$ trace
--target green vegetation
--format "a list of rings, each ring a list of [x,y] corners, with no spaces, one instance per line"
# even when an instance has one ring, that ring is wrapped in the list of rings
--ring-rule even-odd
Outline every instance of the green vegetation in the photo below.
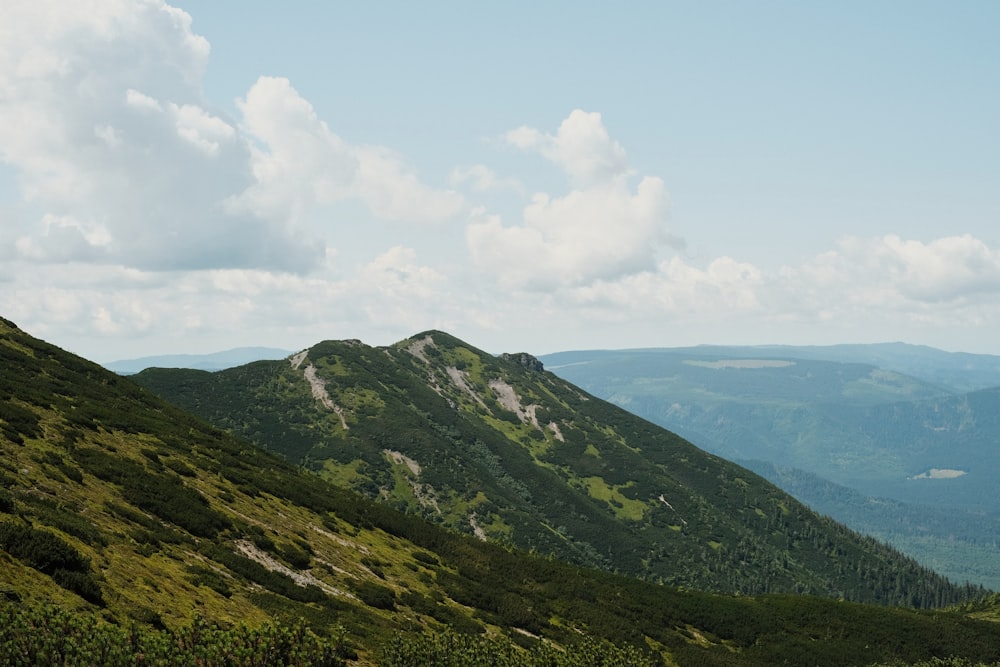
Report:
[[[912,663],[901,661],[895,661],[888,663],[882,663],[870,666],[873,667],[996,667],[1000,662],[992,662],[988,664],[983,662],[977,662],[961,658],[950,657],[952,658],[933,658],[929,660],[923,660]]]
[[[711,348],[570,352],[546,356],[556,373],[652,422],[679,433],[711,452],[747,464],[816,510],[892,545],[957,581],[969,581],[995,588],[1000,586],[1000,513],[994,482],[1000,471],[1000,390],[987,383],[1000,384],[1000,357],[950,355],[935,350],[888,345],[826,348]],[[951,471],[932,478],[930,470]],[[845,488],[831,493],[831,482]],[[977,391],[957,393],[970,386]]]
[[[608,643],[585,639],[569,647],[556,647],[550,644],[535,643],[529,650],[513,642],[468,635],[450,633],[428,635],[412,639],[397,638],[381,651],[379,662],[380,667],[653,667],[656,663],[650,655],[631,647],[621,648]]]
[[[531,554],[453,531],[329,483],[175,408],[129,382],[0,322],[0,394],[35,416],[36,428],[0,439],[0,664],[155,664],[270,665],[377,664],[394,660],[438,660],[434,647],[449,642],[463,646],[472,665],[505,655],[524,664],[595,664],[766,665],[778,664],[854,665],[947,656],[981,662],[995,659],[1000,633],[989,600],[954,611],[921,611],[795,595],[734,596],[679,589],[561,562],[544,553]],[[847,565],[853,545],[821,523],[798,538],[822,544],[823,557]],[[506,464],[519,451],[531,462],[527,448],[496,451],[483,444],[508,473],[507,493],[556,498],[565,492],[514,485],[522,478]],[[605,461],[628,455],[614,447],[622,427],[597,424],[596,418],[588,439]],[[898,596],[943,596],[951,590],[926,579],[926,591],[906,578],[920,571],[903,569],[878,580],[899,582]],[[487,496],[454,494],[486,520],[513,516]],[[146,497],[143,486],[159,489],[193,513],[191,518]],[[706,494],[719,487],[716,469],[686,476]],[[725,469],[734,489],[753,489],[756,480],[736,467]],[[637,491],[619,476],[601,475],[615,491],[635,501]],[[777,495],[773,512],[791,521],[799,510],[786,496]],[[463,412],[429,403],[439,417],[459,415],[451,424],[465,430]],[[463,353],[472,385],[483,372]],[[381,451],[371,459],[387,467],[399,465]],[[567,416],[565,440],[549,444],[575,446]],[[412,456],[430,476],[430,456]],[[559,530],[547,530],[554,544],[567,538]],[[542,466],[548,479],[560,479],[558,469]],[[671,496],[676,513],[693,509]],[[91,582],[98,596],[73,580]],[[679,456],[694,456],[687,447],[678,445]]]
[[[668,585],[740,594],[807,593],[851,600],[930,608],[979,596],[979,588],[953,585],[899,553],[820,517],[752,472],[701,451],[683,439],[585,393],[542,369],[529,354],[494,357],[441,332],[426,332],[388,348],[372,348],[355,341],[324,341],[290,361],[260,362],[215,373],[175,369],[149,369],[134,378],[163,397],[229,431],[335,482],[406,512],[464,533],[585,566],[600,568]],[[323,400],[317,399],[309,379],[322,384]],[[899,383],[888,383],[894,396]]]
[[[225,627],[197,618],[190,624],[175,630],[159,629],[133,624],[125,627],[99,622],[85,616],[67,613],[51,606],[31,607],[0,603],[0,663],[8,667],[33,667],[43,665],[60,665],[68,667],[134,667],[138,665],[155,665],[159,667],[275,667],[340,667],[348,664],[346,658],[354,654],[339,645],[321,639],[301,624],[293,626],[269,625],[253,628],[243,626]]]
[[[937,505],[905,503],[887,498],[873,497],[833,483],[798,469],[761,462],[744,462],[748,467],[807,503],[817,511],[832,516],[862,532],[888,543],[902,552],[916,556],[919,561],[954,581],[969,581],[979,583],[992,590],[1000,590],[1000,573],[997,537],[1000,532],[1000,513],[979,511]]]
[[[100,588],[90,568],[90,561],[70,544],[51,532],[13,521],[0,522],[0,548],[39,571],[52,577],[53,581],[64,588],[78,594],[86,600],[100,605],[104,603]]]

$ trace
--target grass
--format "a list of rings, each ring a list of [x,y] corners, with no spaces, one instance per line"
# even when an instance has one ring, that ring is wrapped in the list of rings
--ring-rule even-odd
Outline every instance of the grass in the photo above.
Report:
[[[623,486],[611,487],[602,477],[590,477],[583,480],[586,486],[589,495],[593,498],[606,502],[618,518],[633,521],[640,521],[649,507],[648,503],[627,497],[622,493],[622,489],[632,486],[631,482]]]

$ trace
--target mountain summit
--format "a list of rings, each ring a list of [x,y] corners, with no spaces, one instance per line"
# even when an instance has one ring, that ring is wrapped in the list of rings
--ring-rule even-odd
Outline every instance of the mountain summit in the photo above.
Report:
[[[730,593],[803,592],[869,602],[932,606],[962,597],[961,590],[894,551],[819,516],[759,476],[701,450],[680,437],[589,394],[545,370],[539,360],[525,353],[492,356],[441,331],[427,331],[388,347],[370,347],[358,341],[325,341],[280,361],[263,361],[215,373],[192,370],[148,369],[134,378],[174,403],[325,478],[422,517],[483,539],[664,584]]]
[[[257,664],[414,666],[436,664],[684,665],[863,664],[919,660],[943,655],[980,661],[996,659],[1000,624],[953,612],[925,612],[802,596],[724,596],[667,587],[534,556],[451,531],[326,482],[163,401],[129,380],[32,337],[0,318],[0,664],[215,665]],[[365,364],[381,385],[355,385],[357,404],[346,403],[349,374],[335,375],[335,359],[314,348],[279,363],[245,367],[261,392],[305,394],[303,411],[327,415],[333,426],[365,441],[364,430],[384,434],[389,454],[377,449],[391,476],[418,498],[436,498],[439,509],[413,501],[441,522],[471,515],[449,507],[455,492],[431,474],[438,461],[398,438],[419,439],[419,424],[438,423],[453,440],[499,409],[475,378],[494,361],[434,332],[390,349],[369,348],[358,343],[324,344],[326,349],[359,355],[340,369]],[[824,558],[868,572],[881,563],[902,573],[893,580],[903,590],[920,592],[913,578],[945,599],[962,593],[909,564],[868,555],[830,533]],[[494,471],[503,481],[482,490],[484,499],[468,496],[485,532],[495,537],[504,518],[519,516],[496,488],[531,492],[524,508],[545,516],[531,475],[522,486]],[[526,399],[518,376],[510,376],[523,410],[504,423],[526,430],[532,406],[541,429],[554,422],[567,433],[547,444],[573,442],[575,426],[558,416],[540,414],[542,395]],[[686,522],[677,523],[682,538],[695,522],[681,484],[670,497],[643,504],[642,515],[669,501]],[[410,431],[374,427],[394,397],[413,414]],[[464,359],[470,391],[448,389],[456,354]],[[421,386],[442,400],[440,413],[417,412]],[[645,526],[636,506],[617,500],[631,512],[636,545]],[[594,497],[594,506],[617,518],[616,505]],[[507,369],[547,381],[547,374],[515,365]],[[996,615],[990,602],[970,609],[970,614]],[[602,458],[611,456],[606,442],[592,439]],[[573,498],[557,486],[546,499]],[[398,384],[410,376],[415,400]],[[521,526],[510,523],[510,540],[520,539]],[[629,432],[618,423],[605,429],[611,435]],[[409,371],[385,374],[404,359]],[[565,543],[574,525],[557,531]]]

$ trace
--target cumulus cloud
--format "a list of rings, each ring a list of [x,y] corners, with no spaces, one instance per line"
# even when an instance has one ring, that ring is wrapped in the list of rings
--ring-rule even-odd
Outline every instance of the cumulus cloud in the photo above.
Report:
[[[1000,292],[1000,250],[990,248],[982,241],[967,234],[960,236],[945,237],[926,243],[915,240],[904,240],[892,234],[865,244],[852,240],[841,244],[845,254],[865,252],[876,260],[878,265],[886,274],[886,278],[904,297],[918,301],[932,303],[950,302]]]
[[[302,98],[287,79],[276,77],[260,77],[239,103],[246,129],[259,143],[254,155],[253,168],[257,183],[232,201],[234,207],[273,212],[291,210],[296,217],[301,217],[317,206],[355,197],[364,202],[378,218],[397,221],[432,222],[446,220],[457,214],[464,204],[460,195],[452,191],[442,191],[424,185],[396,154],[384,147],[350,145],[337,135],[318,117],[310,103]]]
[[[0,156],[18,171],[21,194],[40,214],[36,224],[24,224],[17,246],[23,258],[37,262],[100,261],[158,270],[228,266],[259,266],[293,271],[314,264],[322,249],[304,241],[286,221],[224,210],[226,199],[252,185],[249,148],[232,123],[203,105],[199,89],[210,50],[207,41],[192,32],[190,16],[157,0],[137,2],[72,3],[16,2],[6,8],[0,43],[0,85],[5,101],[0,107]]]
[[[536,193],[522,211],[522,224],[506,227],[499,217],[479,210],[467,228],[467,241],[476,264],[499,276],[501,282],[506,286],[539,289],[586,284],[596,280],[607,280],[648,270],[655,266],[657,251],[670,240],[666,230],[668,197],[663,180],[652,176],[643,177],[633,191],[628,177],[630,173],[622,147],[608,136],[599,115],[576,110],[564,121],[554,136],[524,126],[506,134],[507,141],[523,150],[535,150],[564,169],[576,187],[564,196]]]
[[[702,337],[706,322],[743,334],[740,322],[773,329],[775,341],[796,325],[871,331],[873,321],[908,331],[910,325],[957,329],[1000,325],[1000,249],[970,235],[918,240],[891,235],[846,239],[809,260],[769,272],[743,257],[690,258],[667,230],[669,199],[664,181],[631,168],[624,146],[611,137],[600,114],[574,110],[552,131],[521,126],[502,135],[501,142],[534,160],[554,164],[565,176],[565,189],[534,193],[518,180],[473,159],[454,169],[443,186],[428,185],[393,149],[355,144],[332,129],[287,78],[259,77],[228,114],[206,103],[201,90],[211,51],[207,41],[193,32],[190,16],[160,0],[103,0],[99,2],[5,0],[0,34],[0,176],[17,178],[0,210],[0,312],[42,336],[109,346],[156,336],[160,348],[182,338],[197,339],[202,350],[233,346],[232,332],[242,330],[289,347],[331,337],[360,337],[386,343],[434,326],[471,337],[489,331],[506,348],[510,329],[523,326],[524,344],[537,348],[546,332],[560,332],[550,349],[569,344],[561,336],[598,327],[644,329],[648,344],[683,326]],[[390,221],[391,240],[359,229],[375,221]],[[454,238],[444,221],[464,221],[464,237]]]
[[[976,318],[975,312],[992,306],[1000,295],[1000,251],[969,235],[944,237],[927,242],[903,239],[895,234],[869,238],[848,237],[839,241],[834,249],[821,254],[798,266],[782,268],[774,278],[782,297],[780,304],[790,313],[813,313],[822,319],[849,317],[864,312],[886,316],[899,315],[923,320],[934,319],[941,324]]]
[[[414,298],[425,299],[434,295],[445,282],[445,276],[431,267],[417,264],[416,253],[413,249],[400,246],[393,246],[364,267],[359,273],[358,282],[367,291],[376,291],[396,299],[408,300]]]
[[[55,216],[47,213],[42,220],[42,232],[39,238],[21,237],[15,243],[15,247],[20,255],[33,260],[61,262],[79,260],[99,260],[103,259],[111,240],[107,229],[99,225],[82,223],[71,216]]]
[[[856,339],[860,332],[896,331],[892,339],[904,337],[899,330],[981,327],[1000,322],[1000,251],[969,235],[940,238],[925,242],[888,235],[879,237],[842,239],[834,248],[796,265],[769,272],[748,261],[723,256],[699,263],[679,256],[659,260],[653,268],[583,284],[565,285],[550,292],[534,305],[531,317],[539,321],[588,322],[587,326],[625,324],[638,336],[665,326],[671,330],[682,327],[705,336],[714,327],[723,326],[730,341],[741,342],[730,331],[732,327],[766,337],[762,342],[786,341],[788,331],[821,327],[832,340]]]
[[[760,312],[762,305],[760,299],[768,278],[753,264],[726,257],[714,259],[702,268],[679,257],[673,257],[659,262],[654,269],[624,276],[612,281],[600,281],[566,290],[562,297],[575,305],[587,308],[599,319],[629,321],[648,318],[706,316],[713,317],[718,315],[733,316],[740,313]]]
[[[525,151],[536,151],[564,169],[576,187],[585,187],[602,183],[627,174],[629,170],[625,150],[618,142],[612,140],[603,124],[601,114],[594,112],[589,113],[576,109],[562,122],[555,135],[543,133],[537,129],[525,126],[507,132],[504,138],[510,144]]]
[[[82,264],[54,264],[47,273],[47,284],[21,281],[0,291],[0,312],[34,334],[55,339],[77,352],[82,341],[113,338],[135,346],[134,352],[118,349],[95,357],[102,361],[138,355],[146,338],[197,345],[197,352],[235,346],[232,332],[253,332],[251,343],[290,347],[310,345],[324,339],[360,337],[371,343],[389,343],[429,327],[452,329],[463,317],[467,303],[453,291],[444,273],[420,261],[414,249],[395,245],[369,259],[348,275],[322,270],[309,275],[253,269],[219,269],[199,271],[146,272],[119,267]]]
[[[242,119],[229,118],[205,105],[200,89],[210,52],[208,41],[193,32],[189,15],[158,0],[115,0],[99,3],[13,0],[5,6],[0,39],[0,157],[17,171],[20,193],[36,217],[21,216],[14,244],[20,258],[34,262],[106,262],[152,270],[231,268],[257,268],[297,272],[314,270],[326,260],[329,217],[323,207],[350,197],[366,203],[375,217],[404,221],[438,221],[454,216],[464,204],[458,193],[426,187],[390,150],[375,146],[351,146],[335,135],[285,79],[262,77],[239,103]]]

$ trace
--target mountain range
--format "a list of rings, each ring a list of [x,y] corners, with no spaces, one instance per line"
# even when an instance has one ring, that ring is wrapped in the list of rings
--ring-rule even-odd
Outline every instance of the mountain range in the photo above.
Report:
[[[104,363],[104,367],[120,374],[134,374],[151,367],[174,368],[189,368],[213,371],[241,365],[264,359],[279,359],[289,356],[291,352],[283,349],[264,347],[241,347],[219,352],[204,354],[178,354],[147,356],[133,359],[118,360]]]
[[[881,344],[814,346],[715,346],[555,353],[541,357],[552,370],[599,396],[681,434],[699,446],[749,467],[818,511],[887,542],[952,578],[1000,589],[1000,546],[995,539],[1000,513],[994,504],[989,443],[999,437],[987,422],[995,411],[993,388],[1000,385],[1000,356],[947,352],[924,346],[885,342]],[[109,368],[179,367],[218,370],[254,360],[279,358],[280,349],[245,348],[212,355],[174,355],[107,364]],[[972,469],[942,465],[940,453],[952,458],[964,449]],[[769,360],[770,365],[739,369],[732,361]],[[988,419],[975,419],[975,405]],[[888,453],[882,444],[888,443],[898,451]],[[938,423],[929,433],[924,425],[934,421]],[[844,469],[851,460],[855,476]],[[843,492],[826,493],[835,486]]]
[[[906,589],[909,604],[934,605],[938,592],[918,593],[895,579],[931,580],[873,541],[863,540],[821,517],[748,470],[708,454],[679,437],[585,393],[545,370],[531,354],[490,355],[442,332],[429,331],[385,348],[372,348],[358,341],[326,341],[282,361],[263,361],[215,373],[180,369],[147,369],[134,379],[178,406],[334,482],[451,528],[526,550],[666,584],[735,593],[807,592],[863,601],[899,602],[893,592]],[[843,544],[836,562],[830,562],[830,544]]]
[[[547,374],[530,354],[493,357],[439,332],[427,332],[385,349],[352,342],[326,342],[278,362],[259,362],[218,374],[156,370],[150,376],[178,375],[182,394],[207,385],[204,375],[240,378],[198,399],[215,411],[248,387],[295,412],[284,421],[250,405],[232,418],[259,434],[285,433],[290,447],[279,456],[170,404],[127,379],[45,343],[0,320],[0,646],[6,655],[44,655],[133,655],[129,663],[93,658],[100,664],[135,664],[138,649],[196,655],[207,637],[223,638],[212,654],[266,644],[279,652],[321,638],[335,648],[308,664],[428,665],[434,644],[420,639],[457,633],[474,638],[472,651],[511,665],[554,646],[562,647],[558,664],[815,664],[846,665],[957,656],[977,661],[996,660],[1000,637],[994,601],[970,602],[979,591],[952,585],[898,554],[814,514],[753,473],[700,451],[685,441]],[[964,611],[930,612],[840,601],[841,596],[928,607],[969,599]],[[797,595],[735,596],[693,591],[750,589],[809,590],[826,597]],[[304,631],[257,631],[264,623],[301,623]],[[617,570],[618,574],[566,563],[563,559]],[[325,438],[309,439],[308,424]],[[622,544],[599,539],[605,530]]]
[[[557,374],[616,404],[680,434],[719,456],[743,462],[818,510],[898,546],[925,563],[932,561],[952,578],[1000,587],[1000,553],[996,537],[1000,514],[994,483],[1000,471],[1000,387],[1000,357],[963,355],[897,344],[819,348],[770,347],[710,347],[568,352],[543,357]],[[828,493],[831,484],[853,493]]]

